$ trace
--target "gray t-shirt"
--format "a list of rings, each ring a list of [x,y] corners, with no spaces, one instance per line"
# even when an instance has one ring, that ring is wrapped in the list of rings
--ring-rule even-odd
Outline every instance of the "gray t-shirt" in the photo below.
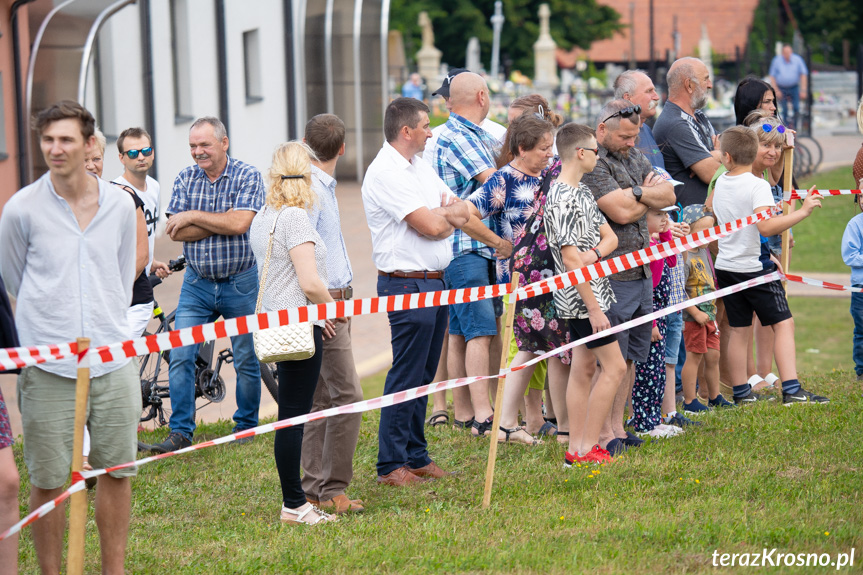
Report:
[[[301,287],[297,273],[290,255],[290,249],[307,242],[313,242],[317,272],[325,286],[328,282],[326,260],[327,250],[319,234],[312,226],[306,211],[297,207],[287,207],[277,211],[266,204],[254,217],[250,230],[250,243],[256,259],[259,278],[262,277],[269,240],[269,234],[275,218],[279,218],[276,225],[266,284],[260,288],[264,290],[260,312],[274,311],[303,306],[311,304]],[[325,321],[314,321],[315,326],[324,327]]]
[[[653,136],[664,158],[665,168],[675,180],[683,182],[683,186],[676,188],[677,203],[682,207],[694,204],[704,204],[708,191],[708,184],[704,182],[690,169],[693,164],[711,156],[715,131],[707,118],[701,110],[696,110],[694,117],[685,112],[677,105],[669,101],[665,105],[653,128]]]

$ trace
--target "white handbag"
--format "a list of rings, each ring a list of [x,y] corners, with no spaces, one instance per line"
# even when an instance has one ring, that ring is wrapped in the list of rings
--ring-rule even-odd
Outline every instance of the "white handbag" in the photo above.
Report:
[[[312,322],[303,322],[270,328],[258,331],[253,334],[254,347],[256,355],[261,362],[268,363],[283,361],[295,361],[311,358],[315,353]],[[274,234],[280,211],[274,220],[269,236],[269,241],[258,293],[255,314],[260,313],[263,295],[266,284],[274,238]]]

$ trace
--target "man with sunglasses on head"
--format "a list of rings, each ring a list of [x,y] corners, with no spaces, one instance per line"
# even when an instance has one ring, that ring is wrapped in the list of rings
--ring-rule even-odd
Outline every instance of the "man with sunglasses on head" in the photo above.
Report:
[[[599,146],[597,164],[592,172],[584,174],[582,181],[592,192],[600,209],[618,238],[618,247],[609,254],[598,254],[602,259],[611,258],[648,247],[650,241],[646,219],[647,209],[668,207],[675,202],[673,185],[655,172],[650,163],[636,146],[641,120],[641,107],[627,100],[611,100],[599,113],[596,137]],[[647,361],[650,349],[652,325],[648,322],[620,333],[618,339],[623,357],[627,362],[627,372],[617,391],[610,415],[606,420],[600,438],[600,445],[614,456],[628,448],[640,445],[643,441],[624,430],[623,413],[634,379],[633,361]],[[609,279],[617,301],[606,314],[612,325],[617,325],[653,312],[653,289],[649,265],[643,265],[611,275]]]
[[[264,202],[264,187],[261,174],[255,167],[228,156],[229,142],[224,124],[216,117],[202,117],[193,123],[189,132],[189,148],[195,164],[182,170],[174,182],[171,200],[166,210],[168,218],[165,231],[173,241],[183,241],[183,251],[188,263],[176,311],[175,328],[180,329],[214,321],[220,317],[233,318],[254,313],[258,289],[257,269],[249,238],[250,223]],[[171,350],[169,377],[171,404],[170,433],[166,441],[152,447],[158,453],[170,452],[190,446],[195,427],[195,362],[199,345],[191,345]],[[236,390],[237,410],[233,416],[235,424],[234,433],[257,427],[261,390],[260,368],[254,349],[252,333],[231,337],[237,382]],[[236,441],[244,444],[254,438],[248,437]]]
[[[672,64],[667,75],[669,98],[653,128],[653,134],[664,158],[665,167],[674,179],[684,183],[676,191],[678,204],[682,207],[694,204],[703,204],[707,198],[708,186],[721,163],[714,129],[702,110],[707,104],[712,86],[708,67],[698,58],[680,58]]]
[[[167,277],[171,272],[165,263],[154,259],[156,225],[160,216],[160,184],[148,175],[155,158],[151,137],[147,131],[139,127],[133,127],[123,131],[118,138],[117,143],[119,158],[124,167],[124,173],[112,182],[131,187],[142,201],[148,236],[149,255],[147,269],[149,274],[155,274],[161,278]],[[132,333],[143,333],[152,313],[154,301],[145,302],[130,306],[128,313]]]

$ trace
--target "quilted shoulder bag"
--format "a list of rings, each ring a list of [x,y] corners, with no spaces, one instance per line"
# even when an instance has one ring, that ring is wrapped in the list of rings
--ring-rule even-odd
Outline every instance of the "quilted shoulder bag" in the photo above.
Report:
[[[313,332],[313,325],[310,321],[271,328],[257,331],[253,335],[255,353],[259,360],[265,363],[302,360],[310,358],[314,355],[315,351]],[[259,287],[255,313],[260,313],[264,291],[266,286],[268,271],[273,245],[275,229],[281,210],[276,216],[269,234],[269,241]]]

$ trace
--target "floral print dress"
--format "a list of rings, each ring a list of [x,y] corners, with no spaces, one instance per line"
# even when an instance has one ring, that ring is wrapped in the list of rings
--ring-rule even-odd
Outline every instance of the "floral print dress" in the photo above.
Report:
[[[512,260],[512,270],[521,273],[519,285],[523,287],[554,275],[554,261],[548,244],[543,221],[548,190],[556,179],[560,171],[560,161],[556,158],[552,166],[545,171],[536,189],[534,201],[529,208],[529,212],[522,226],[515,230],[514,249]],[[519,351],[527,351],[540,355],[571,342],[566,322],[558,319],[553,301],[553,295],[549,293],[536,296],[516,303],[513,331]],[[559,356],[562,362],[568,366],[571,362],[571,353],[568,349]]]

